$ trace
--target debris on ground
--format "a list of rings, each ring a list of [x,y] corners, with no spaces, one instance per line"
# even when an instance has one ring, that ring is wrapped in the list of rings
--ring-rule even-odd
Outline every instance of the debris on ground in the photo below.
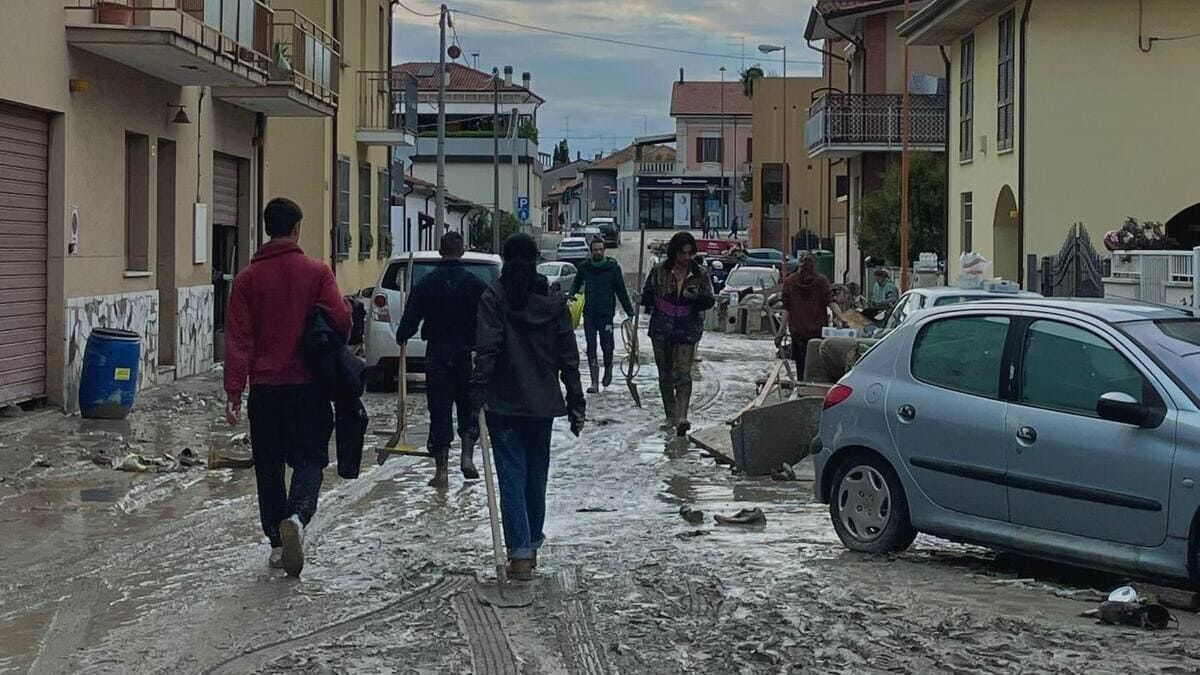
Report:
[[[17,405],[13,404],[0,407],[0,418],[9,419],[13,419],[21,417],[24,415],[24,410]]]
[[[230,453],[213,449],[209,451],[208,467],[211,469],[222,469],[226,468],[237,469],[242,469],[251,468],[255,465],[252,455],[237,453]]]
[[[49,468],[53,466],[53,465],[49,460],[44,457],[40,456],[35,456],[33,460],[33,465],[42,468]]]
[[[675,535],[680,539],[686,539],[699,537],[711,534],[707,531],[703,530],[691,530]]]
[[[1132,586],[1123,586],[1112,591],[1100,605],[1096,613],[1099,623],[1107,625],[1124,625],[1153,630],[1162,630],[1168,628],[1173,621],[1178,627],[1178,620],[1161,604],[1155,602],[1153,598],[1143,597]]]
[[[767,519],[764,513],[761,509],[756,507],[751,509],[742,509],[732,516],[727,516],[720,514],[713,515],[715,522],[720,525],[764,525]]]
[[[680,516],[686,521],[694,525],[698,525],[704,522],[704,512],[689,505],[684,505],[680,507],[679,512]]]

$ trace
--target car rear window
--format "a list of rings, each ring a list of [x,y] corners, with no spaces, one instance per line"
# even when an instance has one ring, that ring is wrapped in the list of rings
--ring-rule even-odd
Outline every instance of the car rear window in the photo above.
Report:
[[[550,276],[556,276],[559,274],[560,266],[556,264],[545,264],[537,266],[536,271],[540,274]]]
[[[401,260],[390,263],[384,276],[382,287],[388,290],[397,291],[405,291],[403,279],[409,266],[408,261]],[[493,263],[479,262],[462,262],[469,272],[489,285],[500,276],[500,266]],[[410,283],[416,284],[444,263],[440,261],[431,260],[413,262],[412,268],[413,278]]]

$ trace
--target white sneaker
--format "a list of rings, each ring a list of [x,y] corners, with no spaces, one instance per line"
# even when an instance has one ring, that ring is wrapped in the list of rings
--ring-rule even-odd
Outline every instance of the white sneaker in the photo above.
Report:
[[[281,555],[283,568],[289,576],[300,576],[304,563],[303,541],[304,535],[304,529],[298,516],[294,515],[281,522],[279,528],[283,546]]]
[[[281,545],[280,547],[272,547],[268,562],[268,566],[273,569],[283,569],[283,564],[282,559],[283,553],[283,549]]]

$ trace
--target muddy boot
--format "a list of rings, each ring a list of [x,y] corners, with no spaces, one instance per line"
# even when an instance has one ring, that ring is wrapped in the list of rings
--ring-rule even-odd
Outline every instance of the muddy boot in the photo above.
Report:
[[[594,365],[590,365],[591,386],[587,389],[587,393],[594,394],[599,392],[599,371],[598,367]]]
[[[662,394],[665,421],[661,427],[664,431],[668,431],[674,429],[676,424],[675,411],[675,403],[674,394],[663,391]]]
[[[688,417],[688,412],[692,388],[691,383],[684,385],[680,385],[676,387],[676,401],[675,410],[677,415],[676,420],[676,430],[677,436],[686,436],[691,427]]]
[[[449,448],[438,448],[431,451],[435,460],[435,476],[429,481],[428,486],[443,490],[449,486],[448,470]]]
[[[477,480],[481,477],[474,463],[473,457],[475,448],[473,443],[464,443],[460,463],[460,468],[465,480]]]
[[[604,370],[602,382],[602,386],[607,387],[612,384],[613,376],[613,364],[611,361],[607,361],[604,365]]]
[[[510,559],[508,563],[507,572],[509,578],[516,581],[530,581],[533,579],[532,564],[532,559]]]

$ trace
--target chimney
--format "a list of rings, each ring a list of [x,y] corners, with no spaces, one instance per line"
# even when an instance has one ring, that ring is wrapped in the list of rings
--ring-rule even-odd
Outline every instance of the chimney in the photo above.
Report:
[[[679,70],[679,81],[680,83],[684,83],[685,79],[684,74],[684,69],[682,66]]]
[[[512,86],[513,82],[513,76],[514,68],[510,65],[506,65],[504,68],[504,86],[507,88]]]
[[[527,71],[522,73],[522,86],[527,90],[531,90],[531,73]]]

